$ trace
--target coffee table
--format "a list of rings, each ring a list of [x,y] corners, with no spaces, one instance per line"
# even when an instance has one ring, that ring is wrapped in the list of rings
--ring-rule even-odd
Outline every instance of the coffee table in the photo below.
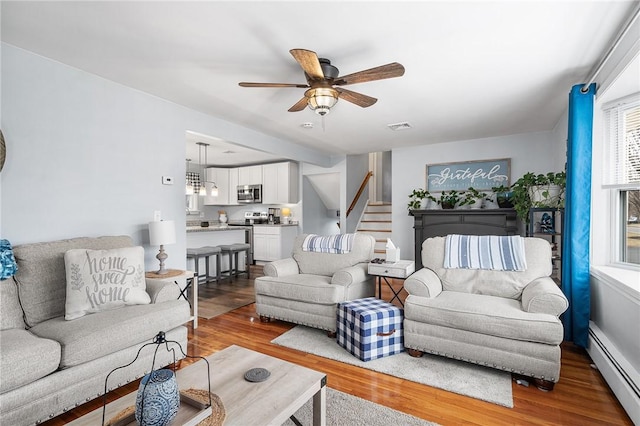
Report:
[[[211,374],[211,391],[219,396],[224,405],[226,413],[225,426],[268,425],[281,425],[309,400],[313,397],[313,426],[326,426],[326,377],[324,373],[313,370],[241,347],[233,345],[208,357]],[[177,379],[180,389],[196,388],[207,389],[206,364],[202,360],[177,371]],[[135,404],[136,391],[108,404],[105,418],[108,420],[124,409]],[[244,375],[250,368],[266,368],[272,374],[266,381],[254,383],[245,380]],[[100,425],[102,420],[102,407],[70,423],[70,425]]]

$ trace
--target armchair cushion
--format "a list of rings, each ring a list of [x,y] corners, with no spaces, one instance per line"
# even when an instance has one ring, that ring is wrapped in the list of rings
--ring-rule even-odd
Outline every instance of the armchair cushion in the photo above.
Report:
[[[374,250],[375,239],[369,235],[356,233],[354,237],[352,249],[349,253],[321,253],[306,251],[303,250],[303,244],[307,234],[297,236],[293,246],[293,252],[292,256],[297,263],[300,273],[331,276],[337,271],[361,263],[368,263]]]
[[[443,290],[490,295],[520,300],[524,287],[537,278],[548,276],[552,273],[551,256],[551,246],[546,240],[538,238],[525,238],[525,251],[527,267],[527,271],[506,271],[459,269],[444,269],[445,245],[445,237],[433,237],[425,240],[422,245],[422,260],[424,267],[428,268],[435,272],[442,282]]]
[[[340,286],[332,285],[330,277],[320,275],[304,274],[293,275],[280,277],[261,277],[255,280],[255,290],[257,294],[284,299],[302,301],[311,303],[332,304],[340,302],[344,293],[344,287]]]
[[[556,316],[542,313],[529,313],[522,310],[520,302],[512,299],[492,296],[447,291],[443,291],[435,298],[418,297],[410,295],[405,304],[405,318],[423,323],[440,326],[508,339],[557,345],[561,343],[563,338],[563,326]]]

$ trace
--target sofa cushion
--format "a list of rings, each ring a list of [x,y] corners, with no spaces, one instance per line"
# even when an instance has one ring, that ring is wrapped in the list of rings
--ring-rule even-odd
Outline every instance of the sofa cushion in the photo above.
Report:
[[[66,252],[64,256],[66,275],[66,291],[65,320],[73,320],[88,314],[123,307],[127,305],[150,304],[150,297],[145,290],[146,286],[144,270],[144,248],[137,246],[106,250],[73,249]]]
[[[323,304],[335,304],[344,300],[344,286],[332,285],[330,278],[322,275],[298,274],[281,277],[260,277],[255,279],[255,293],[259,294],[284,299]]]
[[[27,244],[14,247],[14,255],[18,264],[18,270],[14,278],[17,282],[20,301],[24,313],[25,323],[30,327],[48,319],[63,316],[65,311],[66,281],[64,254],[67,250],[79,248],[92,249],[108,249],[132,246],[132,239],[127,236],[107,236],[94,238],[85,237],[49,242]]]
[[[436,273],[442,282],[443,290],[489,295],[508,298],[516,300],[520,299],[523,289],[527,284],[538,278],[550,275],[552,271],[551,254],[551,247],[548,241],[540,238],[526,237],[524,241],[527,269],[523,271],[506,271],[467,269],[444,269],[445,245],[445,237],[433,237],[425,240],[422,245],[422,258],[423,266],[430,269]]]
[[[303,251],[303,244],[307,235],[305,234],[297,236],[294,243],[292,256],[298,264],[300,273],[305,274],[309,274],[331,276],[338,270],[361,263],[370,261],[373,255],[375,243],[375,239],[369,235],[356,233],[353,240],[353,245],[350,253],[322,253]]]
[[[127,306],[121,309],[105,311],[90,315],[84,316],[73,321],[66,321],[62,316],[40,323],[30,330],[38,336],[55,340],[61,344],[62,348],[60,363],[61,368],[71,367],[103,356],[153,338],[160,331],[168,331],[187,322],[190,316],[189,304],[183,299],[156,304],[138,305]]]
[[[38,337],[23,329],[14,329],[0,331],[0,339],[2,346],[0,353],[0,393],[4,393],[39,379],[57,370],[60,362],[61,352],[60,344],[55,341]]]
[[[24,329],[25,325],[23,319],[23,313],[19,303],[17,286],[12,277],[0,283],[0,330],[15,329]]]
[[[562,323],[553,315],[538,313],[530,313],[523,310],[519,301],[506,298],[475,294],[448,291],[444,291],[435,298],[409,296],[405,302],[405,318],[423,323],[430,324],[508,339],[557,345],[561,343],[563,338],[563,330]]]

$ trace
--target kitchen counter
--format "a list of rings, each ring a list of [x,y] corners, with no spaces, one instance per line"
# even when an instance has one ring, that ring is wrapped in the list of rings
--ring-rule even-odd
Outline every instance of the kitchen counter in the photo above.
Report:
[[[249,229],[251,227],[245,226],[224,226],[217,224],[213,224],[208,227],[194,226],[186,226],[186,233],[202,232],[225,231],[237,231]]]
[[[252,226],[259,226],[278,227],[288,227],[292,226],[296,227],[300,224],[282,224],[284,223],[278,224],[271,224],[265,223],[267,224],[255,224]]]

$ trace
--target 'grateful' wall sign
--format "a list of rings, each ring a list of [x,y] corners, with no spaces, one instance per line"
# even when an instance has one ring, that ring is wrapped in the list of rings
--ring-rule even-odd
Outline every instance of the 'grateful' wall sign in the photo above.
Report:
[[[510,184],[510,158],[487,160],[454,163],[436,164],[426,165],[426,186],[428,191],[433,192],[456,190],[460,191],[465,190],[471,187],[480,190],[489,190],[493,187],[502,185],[507,186]]]

